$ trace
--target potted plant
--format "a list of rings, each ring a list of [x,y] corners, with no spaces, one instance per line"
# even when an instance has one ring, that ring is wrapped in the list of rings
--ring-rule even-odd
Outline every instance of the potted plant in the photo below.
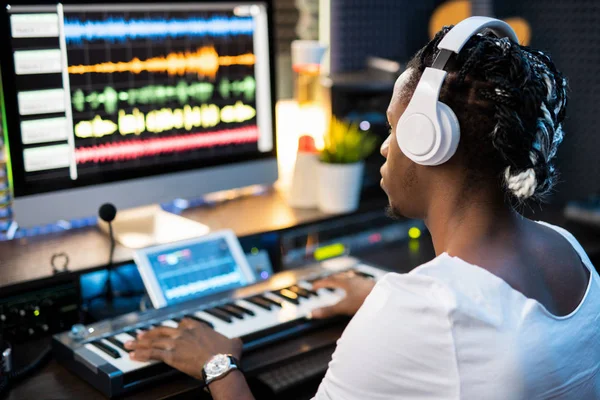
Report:
[[[377,137],[369,131],[361,130],[357,124],[346,123],[333,118],[324,136],[324,147],[320,154],[320,162],[318,168],[318,204],[321,211],[329,213],[345,213],[355,211],[358,207],[363,177],[364,165],[364,160],[373,152],[377,145]]]

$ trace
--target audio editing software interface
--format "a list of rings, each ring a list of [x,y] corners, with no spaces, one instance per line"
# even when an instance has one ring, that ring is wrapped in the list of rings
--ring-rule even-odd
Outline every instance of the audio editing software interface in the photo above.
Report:
[[[268,36],[266,10],[260,3],[240,5],[229,3],[202,4],[193,3],[104,4],[83,5],[67,4],[7,7],[14,68],[16,98],[19,118],[20,142],[12,141],[10,146],[19,146],[23,160],[13,160],[14,165],[21,164],[24,184],[17,187],[26,196],[28,184],[35,184],[37,192],[97,183],[105,179],[118,180],[211,165],[253,154],[270,152],[273,148],[272,139]],[[52,184],[45,190],[38,185]],[[262,116],[261,109],[270,110]]]
[[[195,298],[244,286],[247,282],[247,278],[234,258],[226,239],[219,238],[214,240],[206,241],[175,249],[164,252],[150,253],[146,256],[168,305],[174,304]]]

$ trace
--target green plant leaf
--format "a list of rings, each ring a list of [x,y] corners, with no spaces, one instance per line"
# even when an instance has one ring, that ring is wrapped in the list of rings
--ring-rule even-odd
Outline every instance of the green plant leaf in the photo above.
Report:
[[[362,131],[357,124],[346,123],[334,118],[330,121],[330,125],[324,136],[324,148],[321,153],[320,158],[322,162],[329,163],[346,164],[360,162],[370,155],[375,149],[377,145],[377,136],[369,131]]]

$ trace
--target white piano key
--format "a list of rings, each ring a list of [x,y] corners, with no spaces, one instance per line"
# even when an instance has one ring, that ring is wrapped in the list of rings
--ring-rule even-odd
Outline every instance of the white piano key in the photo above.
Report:
[[[389,272],[378,268],[367,265],[368,264],[359,263],[358,265],[354,267],[356,270],[373,275],[374,276],[376,280],[378,280]]]
[[[123,344],[127,342],[137,339],[128,334],[124,333],[120,333],[116,335],[114,335],[114,338],[123,343]]]
[[[205,312],[201,311],[197,311],[192,314],[208,322],[210,322],[213,326],[214,330],[226,336],[227,336],[226,332],[227,328],[230,324],[223,321]]]
[[[177,328],[179,324],[175,321],[171,320],[161,321],[160,325],[173,328]]]
[[[84,345],[85,348],[93,352],[98,355],[108,363],[112,365],[124,373],[133,371],[152,365],[156,363],[156,361],[142,362],[131,360],[128,353],[121,350],[111,344],[105,340],[101,341],[109,346],[119,352],[120,358],[115,359],[103,351],[89,343]]]

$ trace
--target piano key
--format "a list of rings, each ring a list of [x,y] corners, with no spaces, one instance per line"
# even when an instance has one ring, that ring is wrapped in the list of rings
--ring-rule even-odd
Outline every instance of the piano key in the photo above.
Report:
[[[214,328],[214,325],[210,322],[206,320],[192,314],[188,314],[184,316],[186,317],[184,318],[188,318],[205,324],[212,328]]]
[[[255,313],[251,310],[249,310],[249,309],[239,305],[240,304],[228,303],[226,306],[233,308],[237,310],[250,316],[255,316]]]
[[[175,317],[170,319],[178,323],[179,324],[182,320],[185,317]]]
[[[115,349],[101,340],[96,341],[90,343],[90,344],[103,352],[113,358],[116,359],[121,357],[119,352]]]
[[[253,297],[264,301],[273,305],[277,307],[282,307],[283,303],[279,298],[270,298],[263,295],[258,295]]]
[[[244,314],[241,312],[225,305],[223,306],[214,307],[217,309],[238,319],[244,319]]]
[[[230,323],[228,323],[204,311],[199,311],[191,313],[195,316],[210,323],[217,332],[222,333],[223,329],[227,328],[226,327],[230,326]]]
[[[305,290],[309,293],[314,296],[319,296],[319,294],[314,290],[313,289],[312,283],[311,283],[308,281],[299,281],[297,284],[297,286]]]
[[[127,352],[131,351],[129,350],[124,347],[124,343],[120,341],[113,336],[114,337],[108,337],[104,339],[109,342],[113,345],[126,352]]]
[[[362,272],[358,270],[352,270],[352,272],[361,277],[371,279],[375,279],[375,276],[371,274],[364,272]]]
[[[130,334],[126,332],[124,333],[120,333],[113,336],[113,337],[119,341],[124,344],[125,343],[129,341],[135,340],[137,336],[133,336]]]
[[[228,323],[232,323],[232,319],[230,316],[215,308],[211,309],[207,309],[203,310],[205,312],[223,321]]]
[[[166,320],[161,322],[160,324],[163,326],[174,328],[177,328],[179,324],[175,321],[171,319],[170,320]]]
[[[270,310],[275,306],[270,303],[269,302],[256,297],[252,297],[250,298],[246,298],[245,301],[249,302],[268,311],[272,311]]]
[[[295,285],[288,288],[288,289],[299,295],[300,297],[307,298],[314,294],[315,296],[317,295],[316,292],[312,292],[312,293],[305,289],[301,287]]]
[[[150,330],[156,327],[155,326],[151,324],[152,325],[149,325],[135,328],[140,332],[145,332]]]
[[[136,338],[137,338],[138,331],[134,329],[133,330],[129,330],[124,332],[126,334],[130,336],[135,339]]]
[[[295,293],[288,289],[280,289],[282,290],[273,291],[272,293],[282,298],[283,299],[296,305],[299,305],[299,301],[298,297],[300,297]]]
[[[86,343],[84,347],[104,359],[107,363],[112,365],[116,368],[124,373],[135,371],[139,371],[140,369],[159,363],[156,361],[140,362],[131,359],[128,353],[119,349],[115,348],[111,346],[111,348],[119,354],[119,358],[114,358],[102,350],[95,346],[91,343]],[[108,343],[106,346],[110,346]]]

